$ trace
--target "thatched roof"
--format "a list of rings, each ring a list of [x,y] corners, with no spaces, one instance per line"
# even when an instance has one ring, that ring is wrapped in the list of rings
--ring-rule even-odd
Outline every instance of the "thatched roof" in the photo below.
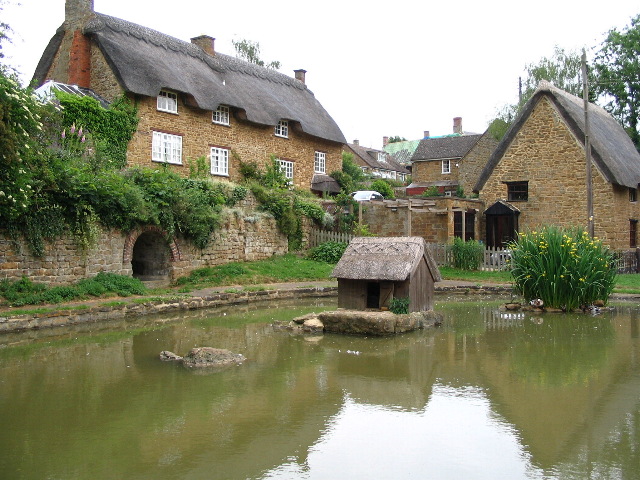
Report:
[[[640,181],[640,156],[633,143],[621,125],[604,109],[593,104],[589,104],[589,128],[592,158],[596,166],[608,182],[632,188],[637,188]],[[518,132],[525,123],[542,97],[548,98],[554,105],[575,137],[584,145],[585,133],[584,104],[582,99],[557,88],[547,82],[541,82],[538,88],[532,97],[526,104],[507,132],[490,158],[473,190],[478,193],[483,187]]]
[[[349,279],[400,281],[406,281],[424,257],[434,281],[441,281],[440,272],[426,244],[425,240],[421,237],[355,237],[351,241],[332,273],[332,277]]]
[[[419,161],[430,161],[448,159],[462,159],[480,139],[482,134],[466,134],[464,135],[453,135],[442,137],[431,137],[421,140],[414,153],[411,159],[412,162]]]
[[[311,190],[322,192],[333,193],[340,193],[341,189],[337,181],[332,177],[328,175],[322,174],[314,174],[312,178],[311,185]]]
[[[298,122],[305,133],[321,138],[341,143],[347,142],[337,125],[303,82],[278,72],[223,54],[209,55],[196,45],[118,18],[97,13],[84,26],[83,33],[90,36],[100,49],[124,91],[155,98],[162,88],[184,93],[190,102],[202,109],[214,111],[221,104],[241,109],[245,112],[247,120],[258,124],[275,126],[281,119]],[[34,75],[38,85],[43,82],[64,35],[64,23],[46,48]]]

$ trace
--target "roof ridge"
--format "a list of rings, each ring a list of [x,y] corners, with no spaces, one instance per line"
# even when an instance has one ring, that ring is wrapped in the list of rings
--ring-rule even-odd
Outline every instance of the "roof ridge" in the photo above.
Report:
[[[276,83],[311,92],[304,83],[281,72],[254,64],[239,58],[217,52],[213,56],[206,53],[198,46],[192,43],[161,32],[157,30],[116,17],[100,13],[96,13],[94,17],[85,24],[84,32],[95,33],[107,27],[113,31],[133,36],[138,39],[162,48],[185,54],[204,62],[215,71],[222,73],[228,70],[248,75]]]

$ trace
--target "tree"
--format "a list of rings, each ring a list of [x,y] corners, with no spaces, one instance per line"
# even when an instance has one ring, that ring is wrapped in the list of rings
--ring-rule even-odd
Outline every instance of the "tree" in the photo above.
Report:
[[[11,27],[7,23],[0,21],[0,59],[4,58],[4,54],[2,51],[3,45],[2,47],[3,42],[7,42],[11,43],[10,35],[12,31]],[[0,0],[0,13],[4,8],[5,3],[6,5],[6,0]]]
[[[272,61],[266,64],[260,57],[260,46],[259,42],[255,42],[247,39],[243,39],[238,41],[232,40],[232,43],[236,51],[236,56],[254,64],[271,69],[277,70],[281,67],[281,63],[278,61]]]
[[[403,142],[407,140],[406,138],[398,136],[391,136],[393,137],[389,137],[388,141],[389,145],[390,143],[394,143]]]
[[[514,104],[507,104],[500,109],[489,127],[491,135],[498,140],[502,138],[521,109],[534,94],[540,82],[544,80],[559,88],[577,96],[582,96],[581,54],[575,51],[565,51],[562,47],[555,46],[552,57],[543,57],[538,62],[525,65],[526,74],[521,84],[518,101]],[[596,95],[593,91],[590,97],[591,102],[595,100]],[[593,73],[589,72],[590,79]]]
[[[525,68],[527,75],[523,83],[523,91],[522,100],[520,106],[524,105],[531,97],[541,81],[545,80],[551,82],[554,86],[574,95],[581,97],[583,89],[581,67],[581,53],[574,51],[567,52],[562,48],[555,45],[553,57],[542,57],[537,64],[528,64]]]
[[[609,100],[605,107],[624,127],[637,148],[640,150],[640,136],[638,118],[640,111],[640,14],[631,20],[631,25],[620,31],[615,28],[609,31],[594,59],[594,68],[597,75],[597,82],[594,86],[595,91]]]

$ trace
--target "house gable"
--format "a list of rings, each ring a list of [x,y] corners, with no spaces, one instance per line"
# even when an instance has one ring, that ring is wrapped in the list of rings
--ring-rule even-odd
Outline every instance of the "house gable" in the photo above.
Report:
[[[559,102],[556,93],[541,91],[532,98],[493,154],[475,187],[486,206],[502,200],[521,211],[518,222],[519,231],[532,230],[544,225],[585,228],[587,224],[586,161],[580,126],[577,103],[567,98]],[[607,118],[600,118],[595,121],[594,137],[599,137],[593,148],[592,181],[595,233],[614,249],[629,248],[629,224],[640,217],[638,202],[632,200],[638,185],[634,183],[634,164],[637,154],[628,154],[625,146],[628,136],[619,140],[623,144],[619,150],[602,150],[606,142],[606,130],[616,139],[619,131],[625,132],[618,124],[611,124]],[[573,102],[573,110],[569,110],[568,102]]]

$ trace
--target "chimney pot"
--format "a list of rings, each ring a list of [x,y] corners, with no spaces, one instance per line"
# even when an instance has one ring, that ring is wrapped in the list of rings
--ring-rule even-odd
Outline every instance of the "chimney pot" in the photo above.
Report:
[[[306,74],[307,73],[306,70],[302,69],[296,69],[298,70],[294,70],[295,76],[296,79],[306,85],[305,73]]]
[[[453,122],[453,133],[462,134],[462,117],[454,117]]]
[[[213,56],[215,55],[215,50],[214,46],[215,42],[215,38],[205,35],[200,36],[191,38],[191,43],[196,45],[202,49],[206,54]]]

